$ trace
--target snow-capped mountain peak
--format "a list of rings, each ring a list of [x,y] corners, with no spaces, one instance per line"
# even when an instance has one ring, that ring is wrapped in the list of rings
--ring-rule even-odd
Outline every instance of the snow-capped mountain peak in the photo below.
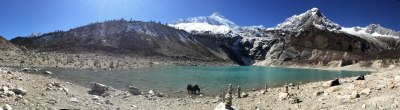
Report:
[[[393,30],[383,27],[379,24],[371,24],[365,27],[359,27],[359,26],[347,28],[342,28],[341,31],[354,35],[360,36],[364,36],[369,37],[367,36],[378,37],[391,37],[400,38],[400,32],[398,31]]]
[[[337,24],[331,21],[326,17],[322,14],[318,8],[312,8],[304,13],[297,15],[295,15],[291,17],[286,19],[283,23],[279,24],[274,29],[281,30],[296,31],[301,30],[308,27],[312,25],[316,26],[317,28],[329,30],[339,30],[341,29],[340,25]]]
[[[215,17],[215,18],[219,17],[220,18],[224,18],[225,20],[225,17],[218,12],[214,12],[211,16],[210,14],[210,17]]]
[[[189,23],[206,23],[212,25],[223,26],[234,27],[238,26],[235,23],[225,18],[224,16],[217,12],[214,12],[212,15],[208,16],[193,17],[185,19],[180,19],[177,21],[171,24]]]
[[[232,31],[232,28],[234,28],[238,27],[235,23],[225,18],[224,16],[217,12],[215,12],[209,16],[191,17],[192,18],[182,19],[177,20],[179,21],[174,22],[171,24],[169,24],[169,26],[174,27],[178,29],[182,29],[188,32],[195,32],[195,33],[199,32],[201,33],[206,32],[210,32],[216,34],[226,34]]]

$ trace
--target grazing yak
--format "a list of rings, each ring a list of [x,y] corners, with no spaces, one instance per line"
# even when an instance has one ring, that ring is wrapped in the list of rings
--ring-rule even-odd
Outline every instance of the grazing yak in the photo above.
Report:
[[[364,75],[359,75],[361,76],[358,76],[356,80],[365,80]]]
[[[197,84],[193,86],[190,84],[188,84],[187,89],[188,93],[192,94],[196,94],[196,92],[197,90],[199,94],[200,93],[200,89],[198,85]]]
[[[332,81],[330,86],[332,87],[333,86],[340,85],[339,79],[336,79]]]

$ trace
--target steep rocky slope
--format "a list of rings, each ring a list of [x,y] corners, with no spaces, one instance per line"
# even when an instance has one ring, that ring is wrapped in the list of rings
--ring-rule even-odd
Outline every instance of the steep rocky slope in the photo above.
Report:
[[[396,37],[397,32],[377,25],[372,25],[353,32],[350,28],[343,28],[338,24],[333,22],[323,15],[318,8],[312,8],[304,13],[290,17],[283,22],[279,24],[274,28],[258,28],[254,26],[238,26],[220,25],[224,23],[217,25],[213,22],[201,21],[204,23],[214,26],[224,26],[229,27],[230,33],[210,32],[203,32],[200,30],[192,29],[188,32],[195,34],[214,36],[226,36],[224,37],[216,37],[221,39],[221,45],[226,51],[232,60],[242,65],[282,65],[291,66],[296,65],[319,66],[344,66],[366,61],[396,59],[400,57],[398,50],[399,42],[399,37]],[[176,27],[176,25],[183,24],[188,24],[197,22],[201,17],[194,17],[184,22],[178,22],[171,26],[186,30],[185,27]],[[222,17],[224,21],[230,21]],[[208,18],[213,18],[213,14]],[[221,33],[217,35],[212,33]]]
[[[0,50],[3,51],[11,51],[19,49],[13,44],[6,39],[2,36],[0,36]]]
[[[130,21],[120,20],[114,20],[101,23],[96,23],[72,29],[68,31],[64,32],[61,31],[49,33],[40,36],[22,37],[18,37],[10,40],[15,44],[27,47],[29,49],[40,51],[53,52],[78,53],[93,53],[113,55],[129,55],[146,57],[159,56],[157,57],[180,58],[194,60],[218,60],[223,61],[227,60],[225,53],[215,44],[210,44],[209,42],[213,42],[212,39],[208,39],[201,36],[192,35],[184,31],[175,29],[159,23],[151,22]],[[205,43],[209,43],[206,46]]]

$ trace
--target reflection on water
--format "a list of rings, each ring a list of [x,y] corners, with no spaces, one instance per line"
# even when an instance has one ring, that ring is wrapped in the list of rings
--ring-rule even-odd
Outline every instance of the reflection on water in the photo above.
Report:
[[[186,91],[187,84],[198,84],[202,90],[203,93],[207,95],[219,93],[226,90],[226,85],[230,83],[234,85],[240,84],[243,90],[249,90],[253,88],[263,88],[266,81],[270,85],[281,85],[286,83],[307,82],[326,80],[343,77],[355,76],[368,74],[370,72],[350,71],[333,71],[309,69],[296,69],[292,68],[270,67],[246,66],[220,66],[188,67],[179,66],[177,67],[155,67],[132,70],[123,70],[101,71],[86,70],[54,69],[46,69],[54,72],[54,76],[72,82],[87,86],[92,81],[106,84],[118,89],[126,89],[128,85],[133,85],[142,90],[156,89],[171,95],[176,94],[177,91]]]

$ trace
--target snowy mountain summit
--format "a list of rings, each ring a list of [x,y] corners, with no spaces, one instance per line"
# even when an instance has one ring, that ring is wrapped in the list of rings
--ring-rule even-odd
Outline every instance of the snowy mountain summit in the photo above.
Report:
[[[359,27],[359,26],[347,28],[342,28],[341,31],[351,34],[360,36],[364,36],[369,37],[367,36],[378,37],[391,37],[400,38],[400,31],[397,31],[385,28],[378,24],[371,24],[365,27]]]
[[[234,23],[223,16],[219,13],[216,12],[208,16],[193,17],[185,19],[181,19],[168,25],[170,26],[178,29],[182,29],[190,33],[198,33],[219,34],[226,34],[230,36],[237,36],[237,35],[245,37],[256,37],[265,36],[263,32],[262,31],[267,29],[261,25],[257,26],[239,26]]]
[[[193,17],[185,19],[180,19],[174,23],[173,24],[191,23],[206,23],[210,25],[221,26],[234,27],[238,26],[236,24],[231,21],[227,19],[219,13],[218,12],[214,12],[212,15],[208,16]]]
[[[339,30],[341,29],[340,25],[337,24],[331,21],[326,17],[322,14],[318,8],[313,8],[299,15],[295,15],[291,17],[286,19],[283,23],[279,24],[275,27],[276,30],[280,30],[297,31],[302,30],[312,25],[316,26],[317,28],[329,30]]]
[[[237,25],[220,14],[216,12],[209,16],[207,16],[193,17],[185,19],[179,19],[178,21],[174,22],[171,24],[169,24],[169,26],[174,27],[178,29],[182,29],[188,32],[195,33],[200,33],[209,32],[215,34],[226,34],[232,31],[232,28],[238,27]]]

